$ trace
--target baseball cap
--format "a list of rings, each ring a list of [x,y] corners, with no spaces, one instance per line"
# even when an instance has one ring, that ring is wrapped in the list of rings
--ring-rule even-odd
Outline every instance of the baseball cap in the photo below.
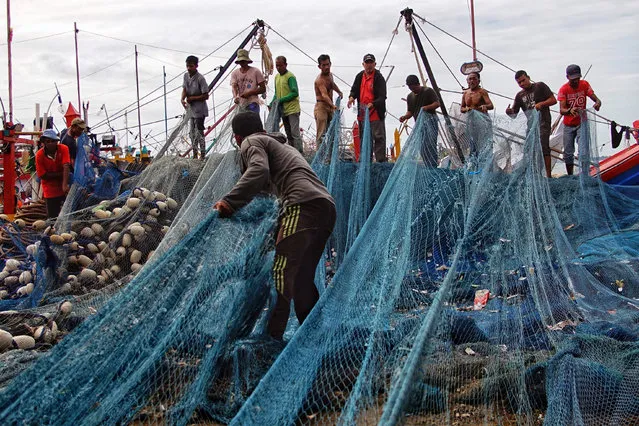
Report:
[[[415,75],[408,75],[406,79],[406,85],[408,86],[415,85],[419,85],[420,83],[419,78]]]
[[[570,64],[566,69],[566,74],[568,79],[580,78],[582,76],[581,74],[581,70],[579,66],[575,64]]]
[[[40,138],[47,138],[55,141],[59,141],[59,138],[55,130],[51,129],[46,129],[42,134]]]
[[[376,60],[374,55],[369,53],[369,54],[364,55],[363,60],[363,62],[375,62]]]
[[[74,118],[71,123],[71,126],[76,125],[82,129],[84,129],[87,127],[85,121],[80,118]]]

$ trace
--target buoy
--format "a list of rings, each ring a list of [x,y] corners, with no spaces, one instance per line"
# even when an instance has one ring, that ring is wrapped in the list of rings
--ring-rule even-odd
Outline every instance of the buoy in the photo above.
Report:
[[[18,260],[14,259],[10,259],[6,261],[5,266],[5,270],[10,272],[18,269],[20,265],[20,263]]]
[[[169,209],[173,210],[177,208],[178,204],[175,200],[167,196],[166,203],[169,208]]]
[[[154,192],[155,198],[156,201],[162,202],[166,200],[166,195],[160,192]]]
[[[166,211],[168,207],[166,203],[162,201],[158,201],[156,202],[157,208],[161,211]]]
[[[120,235],[120,233],[118,232],[114,232],[110,234],[108,238],[109,242],[113,244],[119,239]]]
[[[98,223],[93,223],[91,226],[91,228],[95,234],[95,235],[99,235],[103,233],[104,232],[104,228]]]
[[[26,284],[32,281],[32,275],[30,271],[25,271],[20,274],[19,279],[20,283],[25,284]]]
[[[60,245],[64,244],[65,242],[64,238],[62,236],[54,234],[50,236],[50,239],[53,244]]]
[[[116,255],[120,256],[124,256],[126,253],[126,248],[122,246],[121,246],[116,249]]]
[[[169,228],[169,226],[166,226],[166,225],[162,227],[161,231],[164,235],[165,234],[168,232]]]
[[[92,280],[96,278],[97,277],[97,273],[93,270],[88,268],[84,268],[79,275],[81,279],[86,280]]]
[[[134,225],[129,228],[129,229],[132,235],[137,236],[144,235],[145,231],[145,230],[142,226],[138,225]]]
[[[87,249],[92,253],[98,253],[100,251],[98,247],[94,244],[93,243],[89,243],[87,246]]]
[[[69,241],[73,240],[73,238],[72,234],[68,233],[63,233],[59,235],[64,239],[64,240],[68,242]]]
[[[66,316],[70,314],[72,310],[73,306],[72,302],[65,300],[59,304],[58,309],[61,315]]]
[[[86,227],[81,230],[80,235],[86,238],[89,238],[94,237],[95,233],[92,228],[88,227]]]
[[[7,331],[0,329],[0,351],[6,350],[12,346],[13,336]]]
[[[141,265],[137,263],[133,263],[131,266],[131,271],[135,273],[141,269],[142,265]]]
[[[28,283],[28,284],[19,288],[16,292],[19,297],[21,297],[26,296],[31,294],[34,288],[34,284],[32,283]]]
[[[26,247],[27,254],[32,255],[30,256],[35,256],[35,255],[37,251],[37,247],[35,244],[31,244]]]
[[[46,221],[42,220],[35,220],[37,221],[33,222],[32,226],[35,230],[40,231],[46,228]]]
[[[15,225],[22,229],[23,228],[26,226],[26,222],[22,219],[16,219],[14,222]]]
[[[90,265],[93,261],[92,259],[85,255],[81,255],[79,256],[78,257],[78,262],[81,266],[86,267]]]
[[[98,209],[100,210],[96,210],[94,214],[98,219],[105,219],[111,217],[112,212],[108,210],[104,210]]]
[[[139,198],[134,197],[130,197],[127,201],[125,205],[131,209],[134,209],[138,207],[140,205],[141,201]]]
[[[124,213],[122,209],[122,208],[117,207],[113,209],[113,214],[115,217],[119,217],[120,215]]]
[[[14,348],[18,349],[22,349],[24,350],[34,348],[36,343],[34,338],[30,336],[22,335],[18,336],[14,336],[12,340],[12,344]]]
[[[123,247],[128,247],[131,245],[132,241],[131,235],[127,233],[122,236],[122,240],[121,243]]]
[[[133,250],[133,251],[130,256],[130,262],[133,264],[139,263],[142,257],[142,252],[138,250]]]

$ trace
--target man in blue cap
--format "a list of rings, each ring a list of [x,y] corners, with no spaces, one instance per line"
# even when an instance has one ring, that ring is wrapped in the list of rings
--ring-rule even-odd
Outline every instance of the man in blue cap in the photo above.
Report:
[[[59,138],[56,132],[52,129],[47,129],[41,135],[40,140],[43,146],[36,154],[36,172],[42,183],[43,197],[46,203],[47,217],[52,218],[57,217],[65,201],[66,195],[69,191],[69,179],[71,162],[68,147],[62,144],[58,144]]]

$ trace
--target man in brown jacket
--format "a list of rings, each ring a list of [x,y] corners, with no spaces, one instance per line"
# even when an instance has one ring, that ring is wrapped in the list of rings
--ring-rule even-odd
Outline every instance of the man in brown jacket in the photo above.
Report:
[[[285,330],[290,310],[290,301],[294,300],[296,315],[301,325],[320,297],[314,282],[314,274],[326,243],[333,229],[336,217],[334,200],[302,155],[294,148],[286,143],[286,137],[280,133],[265,133],[259,115],[252,112],[243,112],[236,115],[231,123],[235,138],[240,147],[242,176],[232,190],[214,205],[221,217],[228,217],[248,203],[258,194],[273,188],[283,207],[277,232],[275,258],[273,269],[273,276],[278,296],[275,308],[268,325],[268,332],[274,339],[281,339]]]

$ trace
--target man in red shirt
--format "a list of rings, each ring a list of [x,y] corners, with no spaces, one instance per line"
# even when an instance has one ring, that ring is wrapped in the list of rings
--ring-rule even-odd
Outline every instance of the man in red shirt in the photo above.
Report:
[[[40,138],[43,146],[36,154],[36,168],[37,176],[41,179],[44,199],[46,203],[47,217],[52,218],[57,217],[65,200],[66,195],[69,190],[70,158],[68,146],[62,144],[58,144],[59,138],[53,129],[46,129]]]
[[[586,97],[590,98],[596,103],[592,106],[598,112],[601,106],[601,101],[595,94],[589,83],[582,79],[581,71],[578,65],[572,64],[567,67],[566,72],[568,83],[564,84],[560,89],[557,98],[560,103],[560,112],[564,117],[564,124],[563,143],[564,147],[563,156],[566,165],[567,175],[573,175],[574,163],[575,141],[579,142],[579,131],[581,123],[581,114],[586,108]]]
[[[370,54],[366,54],[363,59],[363,63],[364,71],[360,72],[356,77],[349,96],[347,107],[351,108],[355,101],[358,100],[358,119],[360,131],[363,129],[363,123],[365,115],[365,107],[369,108],[370,113],[369,117],[373,142],[373,151],[377,162],[383,162],[387,161],[386,154],[386,133],[384,120],[386,113],[386,84],[385,80],[379,71],[375,69],[376,63],[374,55]]]

